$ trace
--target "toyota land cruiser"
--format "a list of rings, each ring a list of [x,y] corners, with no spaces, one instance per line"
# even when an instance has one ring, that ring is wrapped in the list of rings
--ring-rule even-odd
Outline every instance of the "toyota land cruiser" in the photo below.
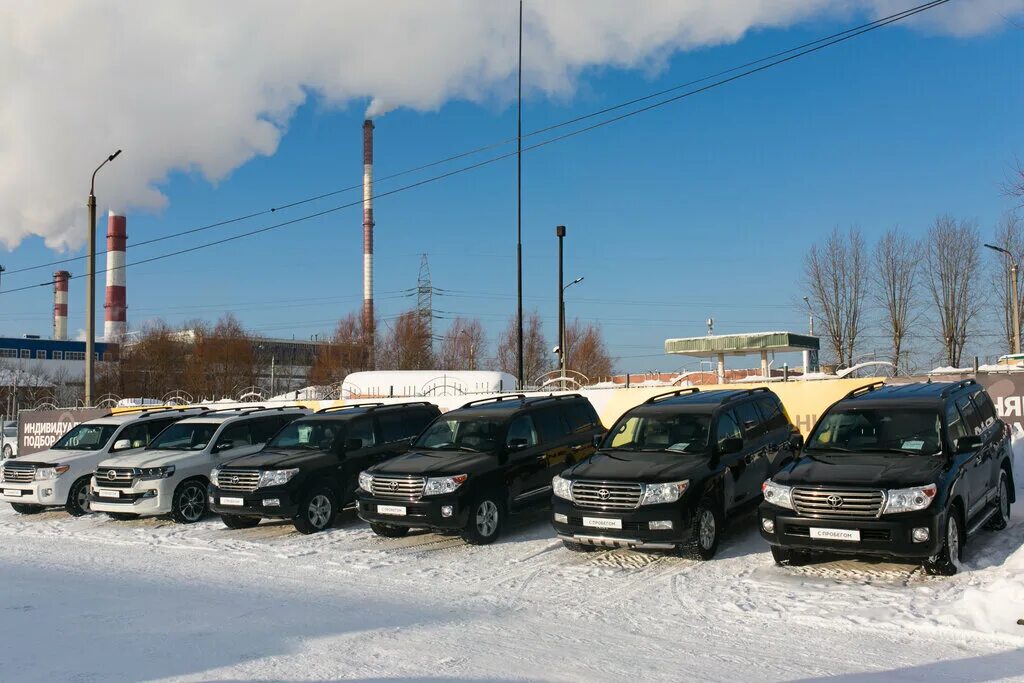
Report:
[[[828,409],[814,427],[802,456],[766,483],[760,515],[761,534],[770,544],[776,563],[800,563],[812,551],[885,556],[921,561],[929,573],[947,575],[956,573],[966,542],[982,529],[1005,529],[1014,493],[1009,427],[997,418],[991,399],[973,379],[952,383],[921,383],[883,386],[880,382],[853,391]]]
[[[194,523],[207,512],[206,491],[210,470],[229,458],[256,452],[281,428],[311,411],[301,408],[265,408],[256,406],[212,410],[176,423],[162,432],[143,450],[101,462],[96,468],[92,482],[92,493],[89,498],[93,510],[106,512],[115,519],[131,519],[141,516],[170,514],[177,523]]]
[[[226,527],[237,529],[255,527],[263,517],[290,519],[298,531],[305,534],[317,532],[329,527],[337,511],[353,502],[359,473],[369,467],[407,451],[410,443],[440,412],[436,405],[426,402],[392,404],[355,404],[325,409],[291,423],[276,435],[261,452],[227,461],[213,470],[208,494],[211,511],[220,515]]]
[[[593,452],[595,437],[603,433],[603,426],[588,399],[576,394],[529,398],[519,394],[472,401],[437,418],[414,442],[409,453],[368,469],[359,476],[358,510],[361,518],[369,522],[374,533],[387,537],[405,536],[411,527],[460,533],[470,544],[487,544],[498,538],[508,513],[549,499],[552,475]]]
[[[762,483],[792,459],[802,440],[776,395],[767,388],[701,391],[694,387],[655,396],[624,414],[609,431],[598,452],[553,478],[553,526],[568,550],[582,551],[597,547],[625,547],[647,549],[678,550],[708,560],[716,553],[726,521],[760,503]]]

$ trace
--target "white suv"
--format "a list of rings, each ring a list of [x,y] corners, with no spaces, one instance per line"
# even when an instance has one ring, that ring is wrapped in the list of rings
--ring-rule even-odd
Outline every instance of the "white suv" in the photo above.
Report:
[[[0,445],[3,445],[0,449],[0,460],[4,460],[17,457],[18,453],[18,424],[15,420],[8,422],[4,422],[2,428],[2,434],[0,434]]]
[[[46,451],[3,462],[0,472],[0,500],[11,503],[14,510],[23,514],[39,513],[47,507],[63,506],[71,515],[79,516],[90,512],[88,498],[90,478],[97,464],[113,455],[129,452],[144,447],[166,427],[183,418],[200,413],[204,409],[174,409],[158,408],[122,411],[79,424],[67,432]]]
[[[207,510],[207,488],[211,470],[227,460],[257,452],[280,429],[294,420],[312,412],[302,408],[266,408],[259,406],[210,411],[178,422],[166,430],[143,450],[104,460],[95,468],[89,500],[93,510],[106,512],[115,519],[131,519],[141,516],[170,514],[177,523],[193,523],[202,518]]]

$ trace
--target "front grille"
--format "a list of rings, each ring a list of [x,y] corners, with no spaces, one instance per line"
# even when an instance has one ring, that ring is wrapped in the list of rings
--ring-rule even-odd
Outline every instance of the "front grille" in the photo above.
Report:
[[[137,470],[130,468],[123,468],[112,467],[108,468],[98,468],[94,474],[97,486],[103,488],[132,488],[138,474]]]
[[[2,469],[2,481],[5,483],[18,483],[20,484],[32,482],[34,479],[36,466],[32,464],[11,462],[7,462]]]
[[[571,488],[573,501],[577,506],[608,510],[620,510],[635,509],[639,506],[643,493],[643,485],[636,483],[618,483],[579,481],[573,481]]]
[[[827,519],[870,519],[879,517],[884,501],[884,494],[879,490],[838,490],[797,488],[792,491],[792,499],[795,510],[799,515]]]
[[[224,491],[251,492],[255,491],[258,487],[260,476],[260,471],[253,469],[224,469],[219,472],[217,479],[217,485],[220,490]]]
[[[371,488],[374,495],[379,497],[406,500],[418,500],[423,492],[425,481],[424,477],[409,477],[395,476],[373,475]]]

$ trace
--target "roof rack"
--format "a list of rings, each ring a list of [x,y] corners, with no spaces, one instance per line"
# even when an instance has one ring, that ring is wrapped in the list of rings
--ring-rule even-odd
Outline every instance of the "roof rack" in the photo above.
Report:
[[[304,406],[298,405],[288,405],[284,406],[255,406],[227,407],[208,410],[203,414],[206,415],[216,413],[235,412],[233,413],[248,414],[264,411],[280,411],[288,409],[308,409]]]
[[[884,385],[884,381],[876,381],[860,387],[856,388],[849,392],[844,397],[844,399],[851,399],[875,391]]]
[[[140,406],[118,410],[117,412],[111,411],[102,417],[108,417],[117,416],[135,413],[153,414],[177,411],[182,412],[188,410],[209,410],[206,406],[184,407],[170,407],[166,406],[144,407]]]
[[[962,379],[943,389],[940,393],[940,397],[945,398],[953,391],[972,385],[976,385],[977,381],[974,379]]]
[[[697,393],[700,391],[699,387],[688,387],[680,389],[656,395],[651,397],[644,402],[646,404],[652,404],[671,397],[687,394]]]
[[[320,409],[315,414],[323,414],[335,412],[353,408],[366,408],[369,410],[374,410],[380,408],[399,407],[422,406],[434,406],[428,401],[412,401],[408,402],[393,403],[375,402],[368,402],[348,404]]]
[[[523,394],[509,394],[495,397],[479,399],[471,401],[459,407],[460,409],[467,408],[476,405],[493,402],[499,402],[515,400],[525,402],[527,397]]]
[[[550,394],[548,396],[530,397],[523,399],[531,405],[533,405],[546,401],[556,401],[577,398],[582,398],[582,395],[577,393],[573,393],[571,394],[558,394],[560,395]]]
[[[733,393],[723,399],[722,404],[741,398],[751,396],[757,393],[766,393],[770,392],[769,387],[756,387],[754,388],[739,390],[735,393]]]

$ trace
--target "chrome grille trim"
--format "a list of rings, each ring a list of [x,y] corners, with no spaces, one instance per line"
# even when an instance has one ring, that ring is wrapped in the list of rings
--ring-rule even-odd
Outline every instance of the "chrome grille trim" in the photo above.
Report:
[[[573,502],[578,506],[604,510],[630,510],[638,508],[643,497],[644,488],[642,484],[623,482],[608,482],[576,480],[571,483],[571,490]]]
[[[229,469],[221,469],[217,477],[217,486],[221,491],[253,492],[257,489],[262,471],[255,469],[239,469],[231,468]]]
[[[98,467],[94,474],[97,486],[104,488],[132,488],[136,479],[141,473],[138,469],[134,468],[112,467]]]
[[[20,484],[29,483],[34,481],[36,466],[32,464],[8,461],[3,465],[2,470],[3,475],[0,479],[4,483],[16,483]]]
[[[421,497],[425,486],[425,477],[379,475],[373,474],[371,487],[373,495],[385,498],[414,501]]]
[[[796,513],[802,516],[830,519],[873,519],[880,517],[885,501],[885,493],[881,490],[858,489],[856,490],[795,488],[792,493],[792,500]],[[829,503],[828,498],[836,496],[842,499],[842,504],[837,507]]]

